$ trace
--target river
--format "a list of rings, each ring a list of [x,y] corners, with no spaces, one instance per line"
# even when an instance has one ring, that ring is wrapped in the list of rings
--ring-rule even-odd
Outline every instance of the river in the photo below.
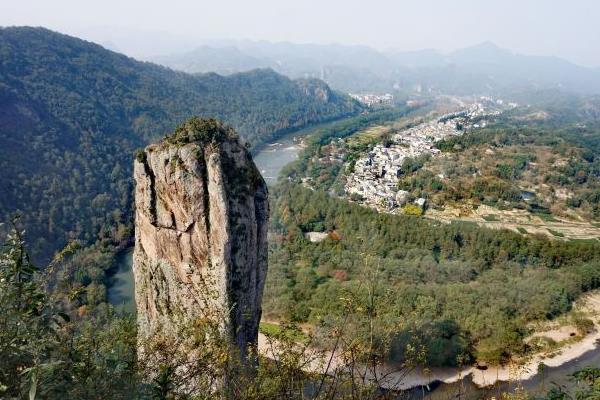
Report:
[[[135,289],[133,272],[132,270],[133,248],[128,248],[116,256],[116,272],[110,277],[110,281],[108,289],[108,300],[117,310],[121,310],[130,313],[135,313],[135,308],[134,289]]]
[[[266,144],[257,151],[253,158],[268,185],[274,185],[282,168],[289,163],[297,159],[302,147],[300,140],[312,131],[308,129],[288,134],[274,142]],[[432,400],[443,400],[452,398],[471,399],[478,399],[495,395],[498,399],[502,391],[513,389],[516,384],[501,382],[490,387],[482,389],[476,386],[468,376],[455,383],[442,383],[438,382],[412,389],[408,393],[411,399],[426,398]],[[554,384],[572,386],[573,382],[569,379],[569,375],[576,371],[588,366],[600,366],[600,345],[593,350],[586,353],[581,356],[558,367],[549,367],[528,380],[524,380],[520,384],[531,393],[544,393]],[[134,290],[134,281],[132,269],[132,261],[133,249],[129,248],[117,256],[117,271],[111,278],[111,282],[108,291],[108,301],[118,309],[128,313],[135,313]]]
[[[301,142],[303,137],[309,131],[300,131],[283,137],[275,142],[264,145],[253,157],[254,161],[268,185],[274,185],[280,172],[285,165],[296,160],[302,148]]]

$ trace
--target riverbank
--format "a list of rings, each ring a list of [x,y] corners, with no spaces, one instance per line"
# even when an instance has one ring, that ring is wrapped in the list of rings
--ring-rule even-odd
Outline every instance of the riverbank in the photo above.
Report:
[[[305,131],[301,132],[295,132],[286,136],[279,138],[277,142],[271,143],[263,147],[262,149],[254,158],[255,163],[259,169],[261,174],[269,186],[274,185],[277,181],[280,172],[284,166],[298,159],[299,154],[304,147],[304,140],[309,133]]]
[[[442,368],[416,369],[407,374],[398,375],[393,372],[393,366],[382,368],[381,374],[388,373],[390,378],[386,380],[386,388],[394,390],[404,390],[433,384],[435,382],[442,382],[446,384],[452,384],[468,378],[478,387],[482,388],[491,386],[501,382],[525,382],[534,378],[541,372],[540,364],[547,368],[558,368],[577,360],[593,352],[600,354],[599,344],[600,340],[600,291],[596,290],[585,295],[575,303],[574,310],[584,313],[594,324],[593,329],[579,340],[567,339],[562,340],[564,345],[549,352],[535,354],[525,359],[519,359],[507,365],[501,366],[479,367],[473,366],[461,368]],[[556,331],[561,330],[576,331],[575,326],[564,326],[541,334],[552,337]]]
[[[595,323],[593,329],[578,340],[568,334],[562,338],[556,334],[564,336],[564,332],[571,332],[577,329],[573,326],[563,326],[542,333],[538,332],[533,336],[557,337],[559,343],[565,344],[548,352],[535,354],[525,359],[518,359],[507,365],[483,367],[471,366],[460,368],[445,367],[417,368],[408,371],[392,364],[385,364],[370,372],[360,371],[360,375],[365,375],[372,380],[376,380],[381,388],[396,391],[404,391],[421,387],[441,389],[439,384],[451,385],[466,381],[481,389],[501,384],[518,382],[525,387],[534,390],[538,384],[543,383],[549,373],[561,379],[551,379],[566,381],[568,374],[595,363],[600,357],[600,349],[598,345],[600,341],[600,291],[596,290],[585,295],[575,303],[574,310],[583,313]],[[273,346],[263,334],[259,335],[259,352],[268,357],[273,357]],[[328,372],[344,367],[337,357],[333,358]],[[326,372],[320,370],[322,364],[314,364],[313,372]],[[332,355],[327,352],[322,352],[327,360]],[[563,371],[563,366],[570,371]]]
[[[555,366],[557,376],[567,364],[572,364],[573,368],[582,368],[587,365],[579,363],[578,358],[582,356],[588,357],[591,353],[600,354],[595,342],[599,337],[600,328],[596,322],[596,330],[579,341],[565,346],[553,356],[535,357],[514,366],[509,366],[498,368],[478,369],[474,367],[457,368],[433,368],[426,370],[418,369],[408,372],[394,373],[394,365],[385,366],[381,371],[377,371],[378,376],[391,372],[383,382],[388,389],[395,390],[405,390],[411,388],[420,388],[424,386],[439,387],[435,382],[443,382],[443,385],[461,384],[471,381],[478,386],[488,386],[504,381],[531,381],[537,379],[538,364],[543,363],[551,368]],[[312,129],[303,131],[306,135],[302,135],[298,132],[294,132],[272,143],[266,144],[255,157],[256,163],[268,182],[274,183],[277,178],[282,167],[298,158],[302,148],[302,144]],[[118,306],[128,306],[135,310],[135,305],[133,301],[133,275],[131,271],[131,256],[124,258],[119,271],[127,282],[123,284],[118,283],[109,287],[109,299],[112,304]],[[121,291],[126,295],[113,297],[115,289]],[[600,310],[600,297],[594,307],[596,311]],[[265,343],[265,337],[261,336],[261,342]],[[569,372],[565,372],[561,374],[566,376]]]
[[[574,326],[564,326],[540,333],[535,336],[544,336],[565,344],[557,349],[551,351],[547,354],[543,353],[536,354],[525,360],[520,360],[512,365],[490,368],[483,370],[471,369],[473,382],[479,386],[487,386],[498,381],[521,380],[529,380],[538,374],[540,365],[547,367],[559,367],[583,356],[587,353],[599,349],[600,337],[600,291],[596,290],[581,297],[574,305],[575,312],[583,313],[593,324],[589,332],[579,339],[574,341],[571,337],[578,329]]]

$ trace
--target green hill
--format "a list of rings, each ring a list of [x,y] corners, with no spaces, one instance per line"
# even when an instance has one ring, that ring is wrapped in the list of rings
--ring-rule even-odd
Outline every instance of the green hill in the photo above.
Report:
[[[359,112],[361,108],[348,98],[333,91],[323,82],[315,80],[291,80],[270,70],[258,70],[226,77],[215,74],[190,75],[136,60],[107,50],[95,44],[40,28],[0,28],[0,189],[0,219],[6,220],[16,212],[21,213],[34,254],[38,260],[47,258],[70,239],[94,240],[99,235],[118,242],[129,236],[131,208],[131,161],[134,150],[172,130],[178,123],[194,115],[219,118],[232,125],[248,143],[255,145],[289,130]]]

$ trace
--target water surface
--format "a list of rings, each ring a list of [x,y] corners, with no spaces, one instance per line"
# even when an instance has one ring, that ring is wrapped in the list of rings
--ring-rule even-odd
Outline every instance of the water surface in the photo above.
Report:
[[[117,271],[114,275],[110,277],[110,284],[107,291],[108,293],[108,302],[120,310],[130,313],[135,313],[134,284],[134,280],[132,268],[133,248],[128,249],[123,251],[116,257]]]
[[[268,185],[274,185],[281,170],[285,165],[298,159],[298,155],[302,149],[301,141],[301,137],[296,133],[281,138],[275,142],[267,144],[260,149],[253,158],[264,179]]]

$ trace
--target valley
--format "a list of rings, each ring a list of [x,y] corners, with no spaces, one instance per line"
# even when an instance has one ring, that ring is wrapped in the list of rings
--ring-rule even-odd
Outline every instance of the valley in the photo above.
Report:
[[[600,397],[600,69],[551,56],[553,49],[523,38],[511,50],[509,26],[528,14],[525,4],[501,27],[502,13],[487,13],[477,20],[478,7],[455,4],[408,20],[412,4],[361,5],[299,4],[184,4],[186,13],[174,12],[183,4],[134,6],[136,19],[151,25],[171,24],[183,33],[177,40],[168,31],[116,40],[123,43],[139,41],[141,48],[119,51],[119,44],[28,26],[0,25],[0,399],[264,400],[484,400],[586,400]],[[495,45],[473,27],[501,30],[502,47]],[[94,2],[58,8],[64,21],[80,7],[94,9]],[[593,58],[578,47],[546,39],[555,48]],[[433,40],[447,43],[444,49],[407,50]],[[87,12],[77,15],[81,25],[104,17]],[[345,44],[330,43],[321,30],[335,31]],[[290,31],[315,42],[283,42]],[[556,13],[562,23],[573,23],[549,4],[543,17]],[[126,21],[130,6],[111,7]],[[595,44],[574,27],[579,44]],[[369,15],[376,7],[380,15],[372,20],[352,14]],[[130,57],[147,45],[144,60]],[[466,40],[455,40],[461,29],[470,31]],[[207,39],[221,32],[232,39]],[[537,13],[536,24],[551,25]],[[36,16],[37,6],[22,15]],[[382,24],[391,12],[393,24]]]
[[[391,202],[371,201],[362,196],[358,197],[348,193],[347,189],[355,187],[347,183],[354,172],[350,169],[358,163],[362,156],[392,137],[389,133],[401,132],[405,129],[411,129],[411,117],[420,120],[432,110],[428,108],[416,112],[416,116],[402,117],[384,125],[376,125],[355,131],[345,129],[346,135],[336,135],[334,128],[326,135],[316,133],[318,139],[307,139],[308,146],[300,156],[300,160],[283,170],[282,180],[287,177],[291,183],[280,183],[276,193],[277,212],[275,216],[275,226],[288,226],[281,232],[281,236],[273,234],[275,242],[272,262],[279,267],[281,262],[285,266],[282,272],[272,270],[267,286],[266,308],[268,318],[272,320],[283,317],[298,321],[313,327],[314,332],[319,332],[321,326],[332,323],[331,310],[336,309],[331,293],[360,291],[360,284],[365,282],[365,274],[375,273],[386,283],[382,283],[381,301],[386,304],[376,314],[387,315],[396,313],[395,306],[403,310],[403,316],[412,311],[420,315],[426,314],[433,318],[435,314],[443,319],[446,314],[459,319],[460,310],[464,310],[469,302],[473,302],[472,312],[467,319],[482,318],[480,327],[469,322],[466,330],[472,335],[477,328],[494,332],[491,337],[478,339],[475,350],[470,356],[488,365],[489,374],[470,367],[463,370],[439,369],[447,376],[446,380],[452,381],[451,377],[465,376],[472,372],[474,381],[479,385],[493,384],[497,379],[504,380],[509,378],[520,380],[531,389],[534,382],[540,382],[532,371],[537,371],[537,364],[541,362],[557,367],[564,364],[584,367],[597,352],[596,339],[597,326],[590,334],[582,333],[578,334],[579,343],[565,342],[557,346],[564,351],[562,356],[553,355],[545,359],[531,347],[527,342],[527,336],[536,330],[521,330],[515,326],[513,333],[509,333],[511,324],[515,322],[520,325],[529,318],[533,317],[532,321],[537,320],[534,310],[541,304],[535,305],[543,291],[551,297],[547,290],[553,291],[561,286],[558,274],[551,278],[538,265],[557,265],[549,259],[544,261],[539,258],[543,254],[527,255],[526,247],[547,246],[551,253],[564,255],[571,252],[558,250],[560,241],[577,253],[588,252],[582,249],[590,245],[590,271],[596,269],[593,253],[597,251],[599,232],[593,214],[585,214],[582,207],[573,207],[565,203],[558,207],[557,201],[566,201],[565,197],[542,197],[543,186],[538,191],[537,201],[543,199],[544,203],[535,203],[526,183],[516,183],[516,197],[486,197],[487,193],[478,199],[478,204],[474,206],[466,200],[459,209],[471,210],[472,216],[468,211],[447,215],[453,204],[462,204],[458,199],[447,196],[442,187],[422,185],[412,183],[413,176],[421,172],[427,177],[435,177],[446,184],[454,182],[437,176],[443,172],[427,165],[443,164],[448,157],[456,157],[460,150],[448,153],[448,150],[442,150],[434,156],[429,155],[422,162],[410,160],[410,163],[400,162],[393,164],[393,157],[386,162],[408,169],[394,175],[390,180],[391,185],[385,188],[394,194],[406,188],[406,202],[417,201],[420,197],[427,200],[427,206],[416,204],[421,212],[413,214],[424,215],[417,219],[413,216],[412,207],[399,207],[396,202]],[[473,262],[473,254],[463,259],[460,254],[466,244],[465,233],[472,230],[473,234],[478,235],[479,245],[475,259],[481,256],[484,264],[490,261],[490,257],[495,260],[487,267]],[[503,147],[495,146],[494,157],[484,158],[477,153],[472,154],[473,160],[489,162],[494,170],[505,161],[495,153],[507,151],[511,160],[518,159],[512,152],[516,150],[505,143]],[[445,136],[443,139],[451,138],[448,145],[442,140],[442,148],[459,149],[453,142],[464,138],[469,141],[480,134],[484,137],[489,137],[484,127],[470,130],[465,129],[466,135]],[[534,354],[534,361],[528,366],[512,369],[494,369],[493,365],[511,363],[518,359],[524,360]],[[504,313],[505,308],[509,314],[518,309],[525,312],[511,323],[511,317],[499,324],[482,328]],[[456,337],[448,338],[448,343],[430,342],[426,347],[432,346],[439,350],[439,345],[449,350],[454,346],[460,346],[460,341],[465,339],[459,332]],[[374,163],[365,163],[364,174],[370,173],[375,183],[384,176]],[[552,158],[532,155],[532,167],[536,169],[532,176],[542,178],[538,171],[546,170],[541,161]],[[309,239],[310,244],[291,244],[285,235],[298,235],[298,230]],[[388,297],[386,290],[392,290],[395,295],[403,299],[413,298],[412,310],[405,304],[397,304],[393,294]],[[563,272],[577,274],[577,261],[572,260],[565,263]],[[536,285],[546,286],[538,293],[525,282],[536,274]],[[508,294],[512,291],[507,287],[498,291],[493,282],[497,279],[503,285],[516,285],[516,293]],[[491,242],[503,249],[495,255],[485,255]],[[496,113],[492,119],[488,118],[487,129],[498,132],[494,119],[501,115]],[[440,364],[442,365],[452,364],[454,355],[465,354],[460,349]],[[560,151],[569,151],[574,155],[586,149],[565,150],[568,142],[560,145]],[[423,231],[428,229],[436,229],[449,232],[430,233],[438,239],[431,240],[429,234]],[[427,360],[428,370],[437,371],[436,360]],[[512,241],[524,244],[525,248],[517,249],[507,244]],[[587,183],[592,189],[596,187],[595,178],[590,176]],[[407,228],[406,224],[415,224],[411,233],[399,233]],[[445,272],[441,272],[442,265],[448,262],[454,266]],[[277,304],[290,295],[287,305],[291,310]],[[359,204],[359,208],[342,205],[349,200]],[[414,284],[432,288],[423,292],[414,288]],[[466,182],[478,178],[472,168],[470,177],[465,177]],[[576,184],[573,188],[581,195],[586,188]],[[550,279],[547,286],[538,280],[543,275]],[[441,225],[429,222],[419,223],[423,218],[441,222]],[[485,317],[486,308],[490,308],[495,317]],[[459,161],[459,166],[469,170],[467,161]],[[442,237],[453,238],[457,243],[444,242]],[[473,299],[461,291],[478,293]],[[385,196],[383,191],[373,191],[374,196]],[[548,317],[548,309],[540,316],[542,321]],[[420,122],[412,125],[427,127],[427,123]],[[284,281],[293,287],[286,290],[283,285]],[[499,264],[508,263],[496,271],[492,272]],[[326,200],[321,193],[326,193],[332,197]],[[511,208],[509,201],[515,202],[517,208]],[[548,148],[541,146],[539,151],[548,152]],[[458,182],[459,187],[468,187],[466,183]],[[362,242],[365,237],[369,238],[368,245]],[[524,270],[519,273],[519,264],[524,266]],[[599,310],[594,306],[593,317]],[[328,315],[319,310],[329,309]],[[508,241],[506,246],[500,243],[505,239]],[[555,298],[541,308],[549,306]],[[316,235],[320,235],[318,240],[312,240]],[[466,268],[465,275],[462,275],[462,268]],[[391,216],[384,218],[382,212]],[[500,232],[494,234],[489,228]],[[386,239],[394,242],[384,244]],[[424,301],[434,304],[419,304]],[[383,154],[388,147],[382,147]],[[424,378],[418,375],[417,381]],[[506,229],[515,231],[510,234]],[[328,136],[332,139],[320,139]],[[439,296],[444,300],[435,300]],[[497,345],[503,348],[493,349]],[[554,168],[554,173],[561,171]],[[459,266],[461,262],[468,265]],[[413,293],[408,296],[405,291]],[[411,272],[400,272],[406,269]],[[441,290],[444,294],[435,293]],[[482,169],[481,176],[486,173]],[[549,287],[557,285],[553,290]],[[519,110],[509,110],[513,113]],[[483,238],[489,234],[489,239]],[[515,301],[521,305],[515,306]],[[511,178],[514,183],[514,174]],[[442,196],[436,197],[439,192]],[[512,339],[507,338],[514,334]],[[301,302],[306,302],[304,307]],[[525,301],[528,297],[531,301]],[[553,370],[555,374],[561,374]]]
[[[550,367],[559,368],[563,364],[578,368],[586,366],[590,357],[594,357],[599,351],[595,345],[595,333],[576,336],[581,341],[574,343],[570,341],[558,346],[555,355],[545,358],[539,358],[527,365],[518,367],[514,365],[510,367],[510,379],[517,379],[527,385],[533,390],[533,382],[539,382],[539,377],[531,371],[536,371],[537,364],[542,362]],[[469,382],[473,381],[477,386],[501,385],[495,381],[505,381],[509,379],[509,369],[496,369],[492,367],[487,368],[485,373],[472,366],[453,370],[447,367],[430,367],[427,373],[412,372],[409,376],[401,375],[402,379],[394,380],[394,374],[390,375],[387,381],[388,387],[397,389],[401,387],[405,389],[423,384],[427,384],[440,380],[449,384],[464,377]],[[288,162],[293,163],[304,149],[311,144],[311,134],[319,133],[319,129],[331,129],[331,125],[325,125],[321,128],[315,128],[304,131],[292,133],[279,139],[273,143],[267,144],[254,156],[258,166],[273,189],[278,190],[272,177],[278,175],[285,167]],[[435,214],[437,210],[429,209],[425,212],[425,217],[444,221],[448,223],[455,221],[468,221],[479,222],[481,226],[499,229],[511,228],[503,221],[510,221],[511,216],[515,219],[514,212],[498,210],[482,204],[474,212],[480,219],[464,217],[443,219],[444,217]],[[550,229],[565,230],[569,223],[558,221],[546,222],[538,217],[537,222],[527,218],[530,213],[526,211],[520,211],[520,219],[513,222],[527,227],[529,234],[535,234],[537,230]],[[357,143],[364,141],[365,137],[379,139],[387,130],[376,125],[349,136],[347,140]],[[273,287],[267,284],[267,317],[270,321],[279,319],[269,312],[274,309],[270,305]],[[596,230],[584,231],[585,227],[592,225],[580,223],[581,227],[574,223],[570,223],[579,229],[572,235],[586,233],[592,238],[597,237]],[[121,284],[117,284],[116,288],[131,287],[129,282],[133,277],[130,273],[116,280],[124,279]],[[498,221],[485,221],[484,217],[493,213],[498,214],[507,213]],[[271,263],[271,274],[278,275],[279,263],[275,258]],[[338,225],[337,229],[343,241],[350,239]],[[335,271],[337,279],[347,279],[351,277],[342,278],[342,274]],[[326,247],[331,239],[326,238],[326,242],[318,246]],[[311,181],[301,180],[303,185],[310,185]],[[383,208],[378,211],[389,212],[389,209]],[[277,241],[276,231],[271,234]],[[554,374],[560,374],[553,369],[549,369]],[[515,230],[519,235],[524,233],[518,231],[515,226]],[[581,365],[574,360],[581,360]],[[447,390],[441,386],[440,391]],[[402,386],[397,386],[400,380]],[[126,308],[131,306],[125,303]],[[307,326],[315,326],[311,323]],[[314,327],[308,330],[313,331]]]
[[[519,250],[507,250],[508,254],[495,253],[494,247],[507,248],[503,244],[480,245],[478,250],[463,256],[465,243],[453,249],[442,241],[450,232],[468,242],[478,236],[485,243],[516,240],[521,236],[533,236],[544,229],[565,232],[565,236],[545,235],[550,240],[596,238],[596,228],[588,222],[570,222],[557,214],[552,219],[526,210],[504,210],[495,205],[480,204],[471,208],[472,215],[448,214],[452,203],[439,207],[435,196],[426,196],[428,204],[422,217],[415,219],[394,203],[390,208],[377,201],[371,203],[349,196],[343,179],[348,170],[344,163],[359,159],[382,141],[406,130],[430,129],[430,120],[437,121],[436,109],[453,116],[464,105],[444,98],[419,108],[379,111],[363,117],[353,117],[292,132],[260,147],[254,155],[258,167],[271,187],[275,211],[270,234],[271,252],[264,307],[264,320],[274,322],[291,320],[302,325],[306,335],[314,335],[315,345],[327,348],[330,344],[323,335],[336,320],[339,307],[332,295],[341,292],[353,293],[360,302],[360,281],[355,278],[364,275],[363,269],[382,276],[383,290],[378,301],[388,301],[388,305],[380,309],[382,321],[398,312],[395,297],[433,301],[437,306],[415,303],[400,313],[409,315],[415,312],[435,320],[442,301],[451,303],[441,314],[461,318],[452,308],[467,308],[465,315],[479,320],[465,328],[438,319],[440,327],[421,325],[420,318],[402,323],[401,329],[423,329],[427,349],[445,347],[448,354],[426,355],[427,373],[418,368],[398,379],[378,383],[392,389],[407,388],[441,381],[445,383],[432,392],[431,396],[461,387],[471,387],[472,393],[482,393],[478,385],[507,388],[501,382],[509,376],[506,367],[496,370],[495,365],[532,351],[525,343],[527,335],[519,327],[551,310],[556,316],[567,312],[571,298],[576,298],[582,289],[568,285],[569,294],[563,299],[554,298],[566,287],[552,282],[569,282],[573,273],[581,277],[591,274],[581,288],[594,287],[595,268],[582,265],[572,272],[561,271],[560,265],[594,262],[595,243],[587,241],[568,243],[564,248],[551,250],[570,258],[557,263],[547,251],[526,256],[528,243]],[[584,368],[598,353],[593,334],[577,336],[580,341],[561,344],[564,352],[544,360],[549,376],[560,376],[563,368]],[[107,299],[118,309],[128,312],[134,308],[130,251],[118,255],[118,272],[109,279]],[[513,302],[520,304],[514,309],[526,312],[516,320],[506,317],[493,329],[509,331],[486,339],[485,328],[476,343],[490,347],[470,351],[463,330],[481,329]],[[427,168],[427,162],[441,162],[453,155],[441,150],[411,173],[441,173],[434,164]],[[558,270],[545,277],[544,267],[533,267],[526,276],[520,277],[512,263],[551,265]],[[527,367],[527,372],[519,372],[519,380],[533,391],[539,388],[540,376],[531,374],[533,367]],[[468,366],[476,360],[489,364],[485,374],[474,367],[455,367],[455,356],[466,354]],[[512,284],[529,293],[523,296],[538,304],[526,302],[507,291]],[[307,245],[304,238],[306,232],[326,233],[323,239]],[[381,234],[393,226],[407,229],[410,224],[414,230],[410,233]],[[505,272],[510,278],[506,288],[498,287],[495,282]],[[480,302],[491,295],[488,314],[480,308]],[[486,132],[480,127],[467,132],[468,139]],[[440,339],[436,330],[454,332],[449,339]],[[513,340],[500,339],[512,329],[519,334]],[[421,190],[406,192],[416,200],[425,194]],[[390,351],[390,361],[401,362],[403,356]],[[486,245],[496,255],[481,255]],[[462,133],[437,138],[465,138]],[[500,229],[500,236],[492,233],[486,227]],[[285,289],[291,276],[294,282],[291,290]],[[405,173],[399,173],[398,184],[407,178]],[[510,367],[510,379],[515,380],[514,367]],[[496,352],[507,347],[512,349],[510,353]],[[390,219],[381,219],[381,212],[390,215]],[[326,191],[333,197],[327,200],[322,194]],[[436,142],[432,140],[426,149],[431,150]],[[505,233],[505,228],[513,228],[514,234]],[[495,156],[492,166],[503,160]],[[526,313],[541,313],[531,319]],[[540,237],[539,246],[549,245]],[[445,293],[437,300],[436,290]],[[406,165],[402,160],[397,164],[400,169]],[[361,206],[346,205],[349,200]],[[344,153],[336,148],[343,143]],[[531,281],[541,286],[534,290]],[[485,228],[474,228],[469,222]],[[381,270],[373,270],[375,262]],[[392,240],[385,246],[382,240]],[[363,237],[371,238],[364,244]]]
[[[498,367],[484,363],[486,370],[471,366],[459,367],[437,366],[420,367],[407,372],[389,373],[403,368],[392,363],[379,366],[379,374],[387,378],[378,383],[389,390],[406,390],[422,386],[427,387],[437,382],[443,382],[441,386],[432,386],[436,389],[428,393],[427,398],[434,399],[449,391],[464,390],[466,396],[509,389],[518,382],[532,392],[543,391],[545,381],[560,379],[566,384],[565,371],[574,371],[588,366],[591,361],[600,358],[600,349],[596,344],[600,330],[599,320],[598,293],[593,292],[582,299],[571,313],[558,318],[557,325],[540,324],[531,328],[531,337],[548,337],[557,342],[549,349],[542,347],[536,350],[530,349],[523,358],[511,360],[508,365]],[[311,140],[311,134],[319,133],[319,129],[331,128],[330,123],[321,126],[289,134],[263,146],[254,156],[258,167],[271,187],[277,191],[276,180],[271,176],[278,176],[288,163],[293,163]],[[127,251],[118,257],[119,268],[108,291],[109,300],[116,308],[129,312],[135,308],[133,300],[133,275],[131,271],[131,252]],[[580,318],[589,318],[594,321],[593,327],[587,332],[580,332],[571,321],[571,314]],[[273,309],[270,305],[273,287],[268,284],[267,289],[266,317],[270,325],[277,326],[278,317],[271,313]],[[366,131],[370,138],[384,131],[377,125],[350,137],[355,141],[357,137],[364,137]],[[262,333],[259,341],[262,350],[267,354],[272,350]],[[313,323],[304,324],[304,331],[309,334],[314,334],[320,329]],[[281,267],[277,259],[271,259],[271,274],[278,274]],[[538,229],[544,229],[544,221],[540,219],[538,224],[530,221],[532,232],[534,225]],[[488,227],[502,223],[497,221],[488,222],[481,218],[483,222],[480,226]],[[333,239],[326,237],[323,245],[316,244],[312,246],[326,248]],[[488,215],[491,208],[486,206],[480,206],[481,215]],[[425,217],[443,221],[443,217],[431,216],[432,210],[428,210]],[[540,362],[547,366],[543,373],[537,373]],[[563,228],[558,221],[547,225],[558,229]],[[341,241],[349,239],[346,234],[341,233]],[[567,337],[560,336],[562,331],[567,331]],[[341,360],[336,365],[341,369],[343,364]],[[505,229],[505,226],[498,226],[493,229]],[[523,336],[522,340],[528,342],[529,338]],[[458,219],[448,219],[447,224]],[[575,331],[575,337],[568,335]],[[470,221],[466,217],[459,220]]]

